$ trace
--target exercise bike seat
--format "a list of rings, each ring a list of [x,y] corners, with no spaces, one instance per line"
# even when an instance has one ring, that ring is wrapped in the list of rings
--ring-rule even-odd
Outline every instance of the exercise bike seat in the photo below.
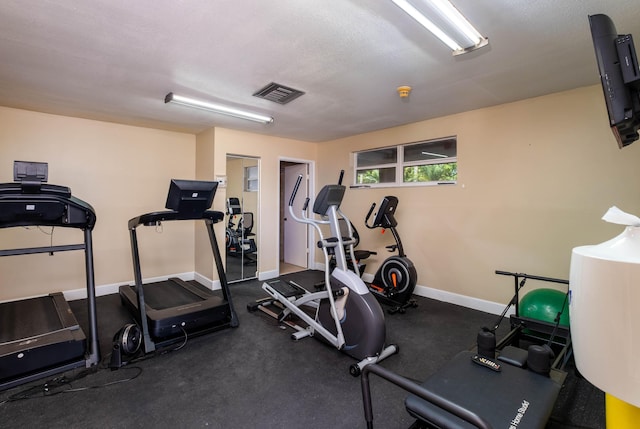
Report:
[[[351,222],[351,227],[353,235],[353,238],[355,241],[353,245],[354,249],[354,255],[356,262],[358,262],[368,258],[373,255],[377,255],[377,252],[369,250],[359,249],[355,248],[360,244],[360,237],[358,232],[354,225]],[[344,219],[340,219],[339,223],[343,237],[343,241],[349,241],[348,232],[348,228]],[[347,251],[347,258],[349,263],[350,255]]]
[[[468,351],[463,351],[425,381],[421,386],[482,417],[495,428],[543,429],[551,413],[564,379],[563,372],[553,370],[550,377],[538,374],[532,371],[507,364],[501,364],[501,371],[497,372],[474,363],[471,358],[475,353]],[[406,410],[416,419],[444,428],[467,429],[476,427],[429,402],[412,394],[405,401]]]
[[[354,255],[356,260],[358,261],[363,260],[368,258],[372,255],[376,255],[377,253],[378,252],[366,250],[354,249]]]

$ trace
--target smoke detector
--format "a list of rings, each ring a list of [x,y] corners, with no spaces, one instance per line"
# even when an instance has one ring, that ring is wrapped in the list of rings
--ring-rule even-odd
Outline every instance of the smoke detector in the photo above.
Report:
[[[399,93],[400,98],[408,98],[411,91],[412,88],[409,86],[404,85],[406,86],[399,86],[397,89],[398,95]]]

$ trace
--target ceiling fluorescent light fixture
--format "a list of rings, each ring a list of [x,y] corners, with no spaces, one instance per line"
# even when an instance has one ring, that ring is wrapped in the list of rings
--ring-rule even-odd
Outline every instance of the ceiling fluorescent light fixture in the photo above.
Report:
[[[165,96],[165,103],[173,103],[185,106],[221,114],[265,124],[273,123],[274,119],[272,117],[242,110],[218,104],[198,100],[174,94],[171,92]]]
[[[420,10],[406,0],[392,0],[395,4],[403,10],[452,49],[454,55],[459,55],[482,47],[488,45],[488,39],[480,34],[458,10],[453,5],[449,0],[414,0],[413,3],[419,4]],[[430,20],[427,15],[432,17]]]

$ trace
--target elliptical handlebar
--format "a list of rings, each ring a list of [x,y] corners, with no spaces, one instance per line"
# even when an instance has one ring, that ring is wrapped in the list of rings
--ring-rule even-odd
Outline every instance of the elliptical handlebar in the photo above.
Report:
[[[289,212],[292,218],[296,221],[301,223],[305,223],[314,226],[319,233],[321,238],[323,237],[319,224],[325,224],[329,221],[325,221],[311,218],[306,215],[306,213],[310,199],[309,197],[306,198],[302,208],[300,216],[296,215],[293,205],[301,183],[304,175],[299,175],[289,200]]]
[[[306,215],[306,212],[309,205],[310,199],[309,197],[306,198],[302,208],[302,216],[300,217],[295,214],[293,210],[293,205],[300,186],[303,178],[303,174],[299,174],[290,197],[289,202],[289,211],[291,215],[295,220],[299,222],[311,224],[317,227],[319,223],[320,224],[328,224],[331,222],[324,220],[320,220],[311,218]],[[338,185],[342,187],[342,183],[344,176],[344,170],[341,170],[338,181]]]
[[[296,196],[303,177],[302,175],[299,175],[297,179],[296,183],[294,186],[294,188],[290,197],[289,204],[290,208],[292,206]]]
[[[289,200],[289,212],[291,216],[295,221],[313,226],[316,230],[320,239],[317,246],[322,247],[326,253],[327,248],[332,248],[336,249],[336,260],[341,260],[345,261],[337,266],[346,267],[346,259],[344,246],[347,246],[351,258],[355,260],[353,253],[353,246],[356,242],[353,236],[353,231],[349,219],[339,208],[341,202],[344,194],[344,187],[341,183],[344,177],[344,170],[341,170],[337,185],[325,185],[318,194],[315,201],[312,214],[307,214],[310,198],[307,197],[302,208],[301,212],[298,216],[294,210],[294,202],[302,181],[303,177],[299,175],[296,182]],[[340,218],[344,219],[348,229],[348,237],[342,237],[338,220]],[[326,238],[322,230],[321,225],[330,225],[331,231],[331,238]],[[320,215],[320,218],[316,218],[313,213]],[[325,255],[327,259],[329,255]]]
[[[299,175],[298,177],[290,198],[289,202],[289,206],[292,207],[300,185],[303,177],[303,175]],[[304,213],[307,210],[310,199],[307,197],[303,205],[302,210]],[[295,219],[295,214],[294,217]]]

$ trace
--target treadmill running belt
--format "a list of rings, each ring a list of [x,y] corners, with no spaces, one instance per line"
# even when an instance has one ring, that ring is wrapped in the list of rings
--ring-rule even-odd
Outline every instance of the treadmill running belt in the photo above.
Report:
[[[0,306],[0,374],[0,378],[3,386],[10,386],[22,379],[27,380],[36,376],[38,372],[47,372],[57,367],[74,368],[85,364],[86,338],[62,293],[53,293],[47,296],[3,303]]]
[[[155,338],[183,337],[185,332],[193,334],[220,329],[229,325],[231,318],[231,309],[226,300],[218,294],[202,285],[192,282],[186,282],[175,276],[164,281],[145,284],[143,288],[146,313],[150,334]],[[139,313],[135,286],[123,285],[118,289],[123,303],[138,317]],[[142,322],[136,316],[138,323]]]
[[[174,307],[179,307],[204,300],[178,284],[178,283],[169,280],[164,282],[149,284],[143,286],[145,302],[148,306],[156,310],[162,310]]]
[[[2,326],[2,330],[0,330],[0,343],[10,342],[19,339],[32,337],[49,333],[63,328],[51,296],[46,296],[19,301],[0,303],[0,326]]]

